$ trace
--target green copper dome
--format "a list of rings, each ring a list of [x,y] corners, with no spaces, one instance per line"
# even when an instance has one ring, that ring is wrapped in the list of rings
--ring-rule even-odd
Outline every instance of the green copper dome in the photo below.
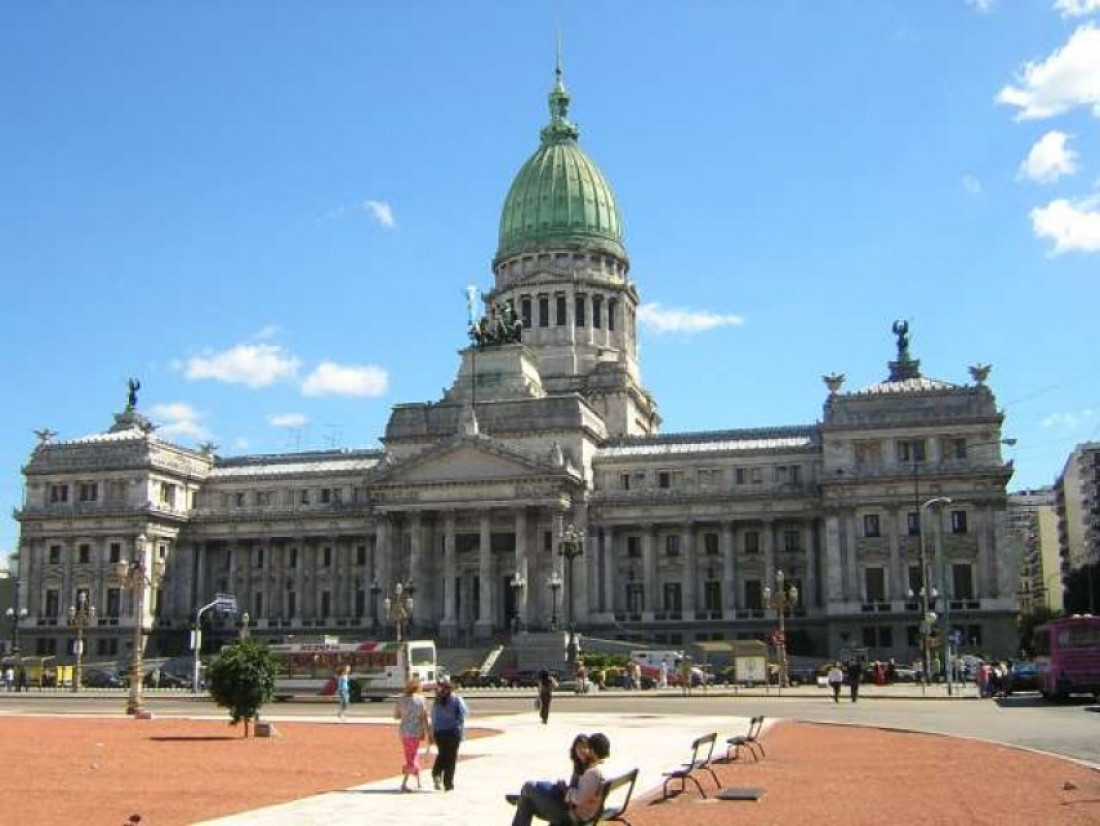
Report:
[[[541,145],[520,169],[506,197],[501,217],[497,260],[519,253],[552,247],[580,245],[583,249],[606,252],[625,258],[619,214],[611,187],[601,171],[579,147],[577,141],[580,130],[566,118],[570,97],[563,85],[560,65],[556,70],[555,84],[549,96],[551,123],[541,131]]]

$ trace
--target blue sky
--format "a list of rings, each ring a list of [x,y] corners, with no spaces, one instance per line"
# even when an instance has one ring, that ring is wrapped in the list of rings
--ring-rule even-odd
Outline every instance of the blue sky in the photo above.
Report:
[[[141,378],[140,409],[183,445],[211,439],[223,455],[336,447],[376,447],[393,403],[436,399],[452,383],[465,342],[465,285],[488,289],[503,196],[545,125],[557,31],[581,142],[615,188],[646,322],[640,333],[643,380],[658,398],[666,432],[814,423],[821,418],[825,373],[845,372],[849,389],[882,380],[894,351],[893,319],[907,319],[924,375],[965,384],[968,364],[989,363],[1007,434],[1016,437],[1014,488],[1052,483],[1073,445],[1100,437],[1095,313],[1100,303],[1100,0],[937,0],[906,2],[446,2],[16,2],[0,5],[0,258],[6,309],[0,335],[4,397],[0,503],[6,515],[21,501],[21,468],[43,426],[69,439],[105,430],[125,404],[127,377]],[[0,552],[16,547],[17,524],[4,517]]]

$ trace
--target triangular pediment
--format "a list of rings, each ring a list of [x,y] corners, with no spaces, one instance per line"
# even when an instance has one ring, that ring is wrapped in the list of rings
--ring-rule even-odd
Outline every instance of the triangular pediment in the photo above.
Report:
[[[550,463],[537,460],[504,445],[489,437],[481,435],[449,440],[388,468],[372,481],[376,484],[419,484],[515,480],[534,476],[561,475],[563,470],[553,468]]]

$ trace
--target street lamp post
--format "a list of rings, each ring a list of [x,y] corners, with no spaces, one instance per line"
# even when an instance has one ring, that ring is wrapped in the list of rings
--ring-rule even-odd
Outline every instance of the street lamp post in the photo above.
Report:
[[[137,717],[144,712],[143,701],[143,664],[145,593],[148,582],[147,568],[145,560],[146,540],[145,534],[136,536],[134,555],[128,563],[123,563],[126,567],[126,580],[134,595],[134,626],[130,670],[130,685],[126,713]]]
[[[934,587],[929,590],[926,585],[926,578],[922,583],[918,594],[914,594],[912,588],[908,589],[908,597],[910,602],[919,597],[920,622],[919,627],[921,638],[922,688],[928,685],[930,677],[930,632],[937,619],[937,615],[930,609],[930,600],[933,604],[938,597],[938,592]],[[926,577],[927,573],[922,563],[922,578]]]
[[[68,624],[76,630],[77,637],[74,645],[75,665],[73,678],[72,691],[77,692],[81,690],[82,676],[82,660],[84,648],[84,629],[95,620],[96,610],[89,600],[86,592],[78,591],[76,604],[69,607],[68,612]]]
[[[764,600],[777,610],[779,621],[779,629],[775,642],[779,652],[780,668],[780,688],[789,687],[789,681],[785,627],[785,616],[787,611],[797,604],[799,593],[796,585],[788,584],[782,570],[778,570],[775,575],[776,587],[775,591],[766,586],[763,591]]]
[[[240,620],[239,639],[243,640],[248,638],[250,634],[250,628],[249,628],[251,619],[249,613],[246,611],[242,613]]]
[[[558,631],[558,616],[557,612],[558,602],[558,593],[562,587],[562,579],[556,568],[551,574],[548,582],[552,595],[552,606],[551,631]]]
[[[371,599],[371,630],[372,636],[377,636],[378,612],[378,600],[382,587],[376,579],[372,579],[370,587]]]
[[[519,633],[522,629],[522,623],[520,606],[522,593],[528,583],[518,570],[514,572],[510,582],[514,597],[513,633]]]
[[[396,626],[396,639],[400,642],[403,638],[403,628],[411,617],[414,603],[412,594],[414,588],[411,582],[407,585],[399,582],[394,585],[392,598],[388,596],[384,599],[384,606],[388,619]]]
[[[948,694],[953,695],[952,679],[953,675],[951,652],[950,602],[951,598],[947,583],[947,573],[946,556],[942,548],[941,531],[941,525],[937,523],[933,538],[935,543],[934,552],[939,561],[940,575],[940,582],[943,599],[943,633],[942,637],[943,661]],[[929,510],[952,502],[951,497],[941,496],[930,499],[923,503],[922,510]]]
[[[573,612],[575,595],[573,572],[573,564],[575,559],[581,557],[584,552],[584,533],[572,524],[564,526],[559,536],[559,554],[567,561],[568,597],[566,604],[566,618],[568,634],[567,657],[570,666],[574,666],[578,653],[578,645],[576,637]]]

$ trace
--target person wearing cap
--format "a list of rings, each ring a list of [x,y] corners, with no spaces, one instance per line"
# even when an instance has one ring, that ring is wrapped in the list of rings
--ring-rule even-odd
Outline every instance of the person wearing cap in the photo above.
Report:
[[[432,776],[435,789],[453,790],[455,768],[460,743],[464,735],[465,721],[468,715],[468,709],[462,698],[455,693],[450,679],[445,677],[438,682],[431,715],[431,727],[437,750],[437,756],[432,768]]]
[[[511,826],[529,826],[535,817],[556,824],[587,822],[595,815],[600,805],[601,789],[605,779],[601,764],[610,756],[610,741],[604,733],[596,733],[589,736],[586,743],[578,740],[574,746],[577,757],[586,765],[575,786],[570,786],[562,796],[553,789],[548,789],[544,783],[528,782],[523,785],[517,803],[517,808]]]

